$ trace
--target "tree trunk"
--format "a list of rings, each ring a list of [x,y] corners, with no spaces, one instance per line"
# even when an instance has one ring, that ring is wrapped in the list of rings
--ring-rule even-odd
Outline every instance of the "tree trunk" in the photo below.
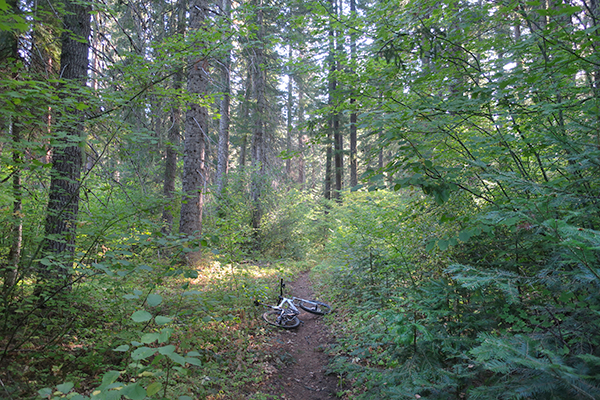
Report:
[[[3,293],[6,294],[13,288],[16,283],[21,254],[23,225],[21,173],[22,167],[22,157],[20,127],[17,118],[9,115],[7,123],[8,136],[12,139],[12,159],[13,163],[11,167],[12,171],[13,220],[12,218],[10,237],[10,248],[8,256],[8,265],[0,264],[0,268],[4,268],[0,272],[4,282],[4,288]],[[0,61],[2,70],[8,70],[19,58],[19,51],[17,36],[11,32],[0,32]],[[15,14],[21,14],[16,0],[10,0],[6,2],[11,12]],[[12,79],[17,79],[18,73],[14,72]],[[0,154],[2,149],[0,146]]]
[[[166,146],[165,163],[165,170],[163,188],[163,193],[168,202],[163,209],[162,219],[164,224],[163,233],[169,233],[172,231],[173,221],[172,207],[175,189],[175,182],[177,175],[177,147],[178,146],[182,123],[181,118],[181,110],[178,104],[171,109],[171,127],[168,132],[168,142]],[[182,87],[183,73],[180,68],[174,76],[174,87],[176,90]]]
[[[253,73],[254,93],[256,102],[255,109],[255,121],[252,140],[252,154],[253,176],[251,184],[251,195],[253,204],[252,221],[252,226],[257,234],[260,227],[263,212],[262,207],[262,197],[264,190],[264,176],[266,172],[266,154],[265,127],[266,99],[265,95],[266,87],[264,65],[264,31],[263,20],[262,1],[254,3],[256,8],[257,44],[253,47],[252,51],[254,55],[253,66]]]
[[[80,145],[83,140],[83,114],[74,107],[56,116],[62,132],[56,134],[55,143],[52,149],[52,163],[48,205],[45,226],[46,239],[44,245],[45,254],[54,256],[56,262],[45,262],[40,268],[40,277],[42,281],[53,281],[50,288],[70,287],[70,271],[74,258],[74,250],[79,204],[80,176],[82,159],[82,150]],[[61,42],[60,75],[65,82],[61,85],[62,95],[66,100],[73,91],[85,88],[88,68],[88,40],[91,29],[89,7],[77,1],[66,0],[65,5],[65,16],[63,22],[65,30],[61,36]],[[84,100],[76,97],[64,103],[77,103]]]
[[[164,223],[163,230],[164,233],[171,233],[173,226],[173,215],[172,210],[175,188],[175,183],[177,175],[177,149],[182,127],[182,111],[179,105],[179,101],[171,108],[171,127],[168,133],[165,158],[165,169],[163,193],[168,202],[163,209],[162,219]],[[185,33],[185,22],[186,0],[180,0],[178,6],[177,32],[182,35]],[[183,71],[180,66],[174,75],[173,84],[175,91],[179,91],[183,83]]]
[[[286,176],[291,179],[292,165],[292,161],[291,156],[292,148],[293,112],[293,93],[292,76],[291,72],[288,72],[287,93],[287,100],[286,109],[287,115],[286,134],[286,149],[287,153],[286,162]],[[288,45],[288,58],[289,62],[292,62],[292,49],[291,45]]]
[[[357,153],[357,119],[356,100],[354,90],[352,93],[350,100],[351,113],[350,118],[350,186],[354,187],[358,185],[358,181],[357,168],[358,164]],[[353,75],[355,75],[355,68],[357,59],[356,50],[356,33],[353,29],[350,38],[350,51],[351,67]],[[356,7],[355,0],[350,0],[350,6],[351,20],[355,20],[356,14]]]
[[[194,102],[189,102],[185,122],[184,159],[182,185],[183,197],[182,202],[180,224],[180,233],[190,235],[199,234],[202,229],[203,194],[205,179],[205,170],[206,138],[208,126],[208,115],[206,107]],[[207,91],[208,77],[207,73],[208,63],[200,54],[204,47],[204,43],[198,42],[194,45],[195,54],[190,57],[187,86],[188,93],[197,98],[205,95]],[[204,0],[196,0],[191,2],[191,6],[189,11],[190,19],[190,35],[198,34],[204,24],[206,8]]]
[[[336,70],[335,49],[336,51],[335,40],[335,32],[331,21],[328,34],[329,44],[329,50],[328,61],[329,65],[328,88],[328,99],[329,115],[326,145],[326,157],[325,180],[324,197],[329,201],[332,197],[332,184],[333,170],[332,165],[333,153],[333,143],[335,139],[334,131],[336,125],[335,98],[335,94],[337,83],[335,76]],[[330,0],[330,5],[331,13],[334,14],[335,10],[334,0]]]
[[[302,190],[306,189],[305,188],[305,184],[306,180],[305,175],[305,160],[304,151],[306,144],[306,136],[303,131],[302,127],[304,123],[304,99],[303,92],[299,86],[298,101],[298,126],[301,127],[297,130],[298,132],[298,150],[299,154],[298,169],[298,182],[301,186]]]
[[[331,87],[333,99],[333,107],[332,111],[333,127],[334,151],[335,177],[335,188],[333,192],[333,198],[341,202],[341,195],[343,180],[343,138],[340,126],[340,116],[336,109],[339,104],[338,83],[334,73],[332,77]],[[339,70],[339,61],[337,59],[341,53],[342,47],[342,43],[339,31],[334,30],[335,51],[333,59],[334,71]],[[341,7],[337,7],[335,0],[332,0],[332,4],[334,4],[334,8],[333,12],[336,16],[341,13]]]
[[[250,109],[250,105],[252,93],[252,85],[253,87],[252,78],[252,73],[250,70],[250,65],[249,65],[246,78],[246,87],[244,96],[244,100],[242,104],[242,141],[240,146],[239,165],[240,169],[243,170],[246,164],[248,141],[249,130],[247,127],[247,121],[249,121]]]
[[[19,125],[11,117],[8,123],[9,134],[12,136],[13,146],[12,152],[13,160],[12,168],[14,168],[12,179],[13,211],[13,220],[11,228],[10,248],[8,258],[8,264],[3,274],[4,284],[4,289],[3,293],[7,294],[12,289],[16,283],[19,270],[19,266],[21,254],[23,231],[22,185],[21,178],[21,169],[22,159],[20,145],[21,141]]]
[[[228,169],[229,155],[229,137],[230,115],[230,73],[231,55],[229,49],[225,55],[221,69],[221,78],[223,94],[220,104],[220,117],[216,176],[217,190],[217,196],[220,196],[223,191],[225,184],[225,180]],[[225,24],[230,24],[230,18],[231,0],[222,0],[222,11],[224,15]]]

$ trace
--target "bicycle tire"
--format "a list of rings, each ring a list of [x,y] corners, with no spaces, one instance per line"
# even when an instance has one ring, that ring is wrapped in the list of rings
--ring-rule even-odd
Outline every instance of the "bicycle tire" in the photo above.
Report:
[[[331,307],[327,304],[319,301],[313,300],[298,300],[299,307],[308,312],[319,315],[323,315],[327,314],[331,311]]]
[[[298,327],[300,323],[300,321],[296,315],[290,316],[286,316],[282,321],[278,321],[280,315],[280,311],[276,310],[270,310],[263,313],[262,317],[264,321],[271,325],[285,329],[292,329]]]

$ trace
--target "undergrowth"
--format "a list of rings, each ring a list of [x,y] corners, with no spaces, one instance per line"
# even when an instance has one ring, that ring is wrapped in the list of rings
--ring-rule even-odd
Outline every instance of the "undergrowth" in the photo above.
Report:
[[[328,258],[312,272],[321,279],[320,291],[326,291],[336,306],[336,313],[331,319],[337,340],[330,369],[346,379],[350,388],[346,395],[358,399],[591,399],[600,397],[600,329],[597,316],[600,306],[596,268],[599,232],[553,220],[520,229],[519,220],[507,218],[511,213],[489,212],[472,221],[469,228],[456,223],[443,227],[443,219],[457,221],[465,208],[457,201],[440,208],[405,193],[362,193],[346,197],[344,205],[332,210],[332,218],[340,222],[328,243]],[[454,246],[443,245],[445,252],[424,250],[437,237],[454,237]],[[465,229],[471,229],[476,240],[460,239]]]
[[[205,255],[195,268],[180,268],[164,259],[135,269],[128,274],[104,273],[80,281],[69,296],[61,300],[59,307],[53,306],[51,315],[44,315],[44,311],[29,314],[27,323],[11,337],[5,337],[1,342],[4,353],[0,375],[4,399],[79,399],[83,398],[102,399],[120,398],[124,395],[131,399],[155,398],[170,399],[230,399],[245,398],[241,393],[255,393],[253,398],[262,398],[258,387],[267,375],[263,365],[269,356],[262,350],[268,336],[253,301],[273,297],[279,277],[292,277],[300,264],[265,263],[221,264],[217,258]]]

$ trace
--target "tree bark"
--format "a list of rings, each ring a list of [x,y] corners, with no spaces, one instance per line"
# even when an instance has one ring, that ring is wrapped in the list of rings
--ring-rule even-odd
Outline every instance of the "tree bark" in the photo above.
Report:
[[[252,221],[252,226],[257,234],[260,227],[263,212],[262,207],[262,198],[265,183],[264,178],[266,171],[266,152],[265,127],[266,99],[265,95],[266,87],[264,65],[264,34],[262,1],[254,2],[256,8],[257,44],[251,49],[254,55],[253,60],[253,72],[254,94],[256,102],[255,106],[254,127],[252,139],[252,154],[253,176],[251,184],[251,195],[253,204]]]
[[[335,52],[336,48],[334,27],[331,21],[328,34],[329,44],[329,50],[328,61],[329,65],[328,88],[328,100],[329,114],[326,145],[326,157],[325,180],[324,197],[329,201],[332,197],[332,190],[333,170],[332,165],[334,152],[333,149],[333,143],[336,138],[334,132],[336,125],[335,98],[335,94],[337,83],[335,75],[337,70]],[[330,0],[330,9],[332,14],[335,14],[335,0]]]
[[[287,99],[286,110],[287,114],[286,133],[286,149],[287,153],[286,162],[286,176],[291,178],[292,168],[292,161],[291,156],[292,148],[293,114],[293,89],[292,80],[293,78],[291,72],[288,72],[287,93]],[[293,54],[292,53],[292,47],[288,43],[288,59],[291,63]]]
[[[70,287],[70,269],[74,260],[74,251],[79,204],[80,176],[82,160],[82,150],[80,145],[83,141],[83,114],[74,107],[69,110],[62,111],[57,117],[58,124],[62,127],[61,132],[55,135],[55,144],[52,149],[52,163],[47,216],[45,223],[45,233],[44,254],[56,257],[56,262],[43,264],[48,268],[40,265],[40,277],[42,281],[53,281],[54,289],[58,287]],[[88,41],[91,29],[90,16],[88,6],[76,1],[66,0],[65,5],[65,14],[63,22],[65,30],[61,36],[60,75],[63,80],[61,86],[62,96],[66,99],[79,90],[85,88],[88,68]],[[75,98],[64,103],[83,101],[82,97],[75,94]]]
[[[171,233],[173,226],[173,218],[172,207],[175,189],[175,183],[177,175],[177,149],[182,128],[182,111],[179,105],[179,101],[171,108],[171,127],[168,132],[165,159],[165,169],[163,191],[164,196],[167,200],[167,204],[163,208],[162,219],[164,223],[163,230],[164,233]],[[185,33],[185,22],[186,0],[180,0],[178,6],[177,32],[182,35]],[[183,83],[183,71],[180,66],[176,72],[173,79],[173,87],[177,93],[181,88]]]
[[[217,188],[217,196],[220,196],[224,190],[226,175],[228,171],[229,155],[229,139],[230,117],[230,75],[231,53],[228,49],[221,65],[221,79],[223,94],[220,104],[220,116],[219,131],[216,178]],[[231,0],[222,0],[222,12],[224,16],[225,23],[229,24],[230,20]]]
[[[4,285],[3,293],[6,294],[13,288],[16,283],[21,255],[23,225],[21,172],[22,168],[22,157],[20,127],[16,118],[10,115],[6,123],[9,137],[12,141],[12,180],[13,214],[10,236],[10,246],[7,265],[0,264]],[[17,36],[10,32],[0,32],[0,68],[3,70],[9,70],[12,64],[19,59],[18,44]],[[19,6],[15,0],[6,1],[11,13],[20,14]],[[18,73],[16,72],[12,74],[12,79],[17,79]]]
[[[333,72],[331,79],[331,88],[333,100],[332,116],[332,120],[334,147],[335,181],[335,187],[333,191],[333,198],[337,201],[341,201],[341,194],[343,182],[343,158],[344,154],[343,145],[343,138],[340,126],[340,116],[336,109],[339,104],[338,82],[335,72],[340,70],[338,58],[342,51],[342,43],[338,29],[333,29],[333,39],[335,43],[335,49],[333,55]],[[335,16],[341,15],[341,7],[337,7],[335,0],[332,0],[333,12]]]
[[[252,85],[253,87],[252,79],[252,75],[250,64],[248,68],[246,79],[244,99],[242,105],[242,135],[242,141],[240,145],[239,166],[240,170],[244,170],[246,164],[249,130],[247,123],[249,121],[250,109],[250,105],[252,93]],[[249,65],[251,62],[251,57],[249,57]]]
[[[298,167],[298,182],[301,186],[302,190],[306,189],[305,188],[306,177],[305,176],[305,159],[304,150],[306,146],[306,136],[303,131],[302,127],[304,123],[304,98],[302,90],[299,85],[298,100],[298,127],[299,125],[298,134],[298,150],[299,154]]]
[[[13,220],[11,228],[10,248],[8,258],[8,264],[3,274],[4,286],[4,294],[8,293],[16,284],[19,271],[19,266],[21,255],[23,232],[23,220],[22,191],[21,170],[22,158],[20,146],[21,141],[20,128],[17,122],[10,118],[8,123],[9,133],[12,137],[13,145],[12,153],[13,159],[13,163],[12,168],[14,168],[12,180],[13,210]]]
[[[208,126],[208,116],[207,109],[196,101],[188,104],[185,121],[184,158],[182,185],[183,197],[182,202],[180,224],[180,233],[189,235],[200,234],[202,229],[203,192],[206,176],[205,172],[206,138]],[[197,38],[193,46],[196,53],[190,57],[187,85],[188,92],[198,98],[202,98],[207,92],[208,78],[207,74],[208,62],[202,57],[201,52],[205,45]],[[202,29],[205,20],[206,6],[204,0],[196,0],[191,2],[191,6],[189,11],[190,19],[189,27],[191,35],[196,34]]]
[[[350,118],[350,186],[354,187],[358,185],[358,180],[357,169],[358,165],[357,152],[357,122],[356,97],[354,91],[352,91],[350,102],[351,111]],[[350,33],[350,50],[351,68],[353,75],[356,75],[355,71],[355,67],[357,59],[356,50],[356,34],[354,30]],[[356,14],[356,5],[355,0],[350,0],[350,6],[351,20],[355,20]]]

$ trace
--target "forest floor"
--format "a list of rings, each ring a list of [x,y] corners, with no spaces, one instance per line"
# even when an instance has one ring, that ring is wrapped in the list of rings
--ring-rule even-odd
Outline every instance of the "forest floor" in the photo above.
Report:
[[[336,398],[336,394],[344,389],[339,386],[340,380],[335,374],[327,373],[327,366],[330,358],[327,353],[328,348],[333,342],[333,338],[321,316],[315,315],[302,311],[299,317],[302,322],[298,328],[288,330],[273,328],[269,347],[273,358],[264,369],[271,375],[261,388],[261,392],[284,400],[322,400]],[[308,272],[303,272],[292,282],[286,284],[286,294],[307,299],[314,298]]]

